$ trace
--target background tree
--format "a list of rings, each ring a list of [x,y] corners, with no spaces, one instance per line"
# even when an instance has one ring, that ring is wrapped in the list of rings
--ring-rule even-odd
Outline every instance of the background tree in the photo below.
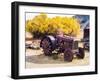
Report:
[[[65,17],[57,16],[50,18],[46,15],[48,14],[42,13],[38,15],[33,18],[34,19],[28,20],[26,22],[26,31],[33,33],[33,35],[38,37],[39,36],[47,34],[55,35],[57,31],[57,29],[62,29],[65,35],[76,36],[80,33],[80,24],[76,21],[78,20],[72,17],[66,17],[68,16]]]

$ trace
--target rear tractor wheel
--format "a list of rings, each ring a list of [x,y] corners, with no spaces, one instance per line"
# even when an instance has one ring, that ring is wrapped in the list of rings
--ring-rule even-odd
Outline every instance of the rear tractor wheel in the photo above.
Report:
[[[48,38],[46,38],[41,41],[41,46],[43,49],[44,54],[47,56],[51,56],[52,54],[51,43]]]

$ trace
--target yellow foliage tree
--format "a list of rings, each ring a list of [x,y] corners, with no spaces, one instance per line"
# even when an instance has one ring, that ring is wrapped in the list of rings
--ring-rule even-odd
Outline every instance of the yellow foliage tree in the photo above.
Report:
[[[47,34],[51,34],[55,35],[57,31],[57,29],[62,29],[64,34],[67,35],[73,36],[77,36],[80,32],[80,25],[75,18],[71,17],[64,17],[58,16],[50,18],[44,13],[40,13],[42,14],[36,16],[31,20],[27,20],[26,25],[26,31],[28,31],[34,34],[37,34],[42,35],[43,33],[43,35]]]

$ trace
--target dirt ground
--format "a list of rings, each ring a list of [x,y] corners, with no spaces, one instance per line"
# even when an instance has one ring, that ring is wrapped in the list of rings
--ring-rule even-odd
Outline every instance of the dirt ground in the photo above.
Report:
[[[77,59],[75,56],[72,62],[68,62],[64,61],[63,57],[63,53],[58,55],[58,59],[53,59],[52,55],[51,57],[49,56],[45,56],[42,51],[42,49],[38,50],[26,49],[26,68],[35,68],[50,67],[55,67],[70,66],[79,66],[88,65],[89,63],[89,52],[85,51],[85,58],[83,59]]]

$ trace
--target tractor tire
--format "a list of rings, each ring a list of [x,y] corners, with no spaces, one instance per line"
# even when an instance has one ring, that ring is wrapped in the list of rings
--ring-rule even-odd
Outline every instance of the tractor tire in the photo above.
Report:
[[[85,56],[84,48],[79,47],[79,51],[78,49],[79,52],[76,56],[78,57],[76,58],[83,59]]]
[[[73,59],[73,53],[71,49],[66,49],[64,52],[64,61],[66,61],[71,62]]]
[[[42,48],[45,55],[47,56],[51,56],[52,55],[52,51],[55,50],[56,42],[56,40],[54,36],[47,35],[49,36],[45,36],[44,39],[43,37],[40,43],[40,47]]]
[[[43,39],[41,43],[43,50],[44,54],[47,56],[51,56],[52,52],[51,47],[51,41],[50,43],[49,39],[44,39],[44,41]]]

